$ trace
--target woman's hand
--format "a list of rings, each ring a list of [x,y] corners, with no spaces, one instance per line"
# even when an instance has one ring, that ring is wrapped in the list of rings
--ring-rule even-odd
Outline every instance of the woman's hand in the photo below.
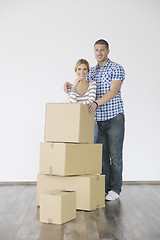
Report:
[[[68,88],[71,89],[72,88],[72,84],[68,82],[67,81],[64,85],[64,92],[68,94]]]

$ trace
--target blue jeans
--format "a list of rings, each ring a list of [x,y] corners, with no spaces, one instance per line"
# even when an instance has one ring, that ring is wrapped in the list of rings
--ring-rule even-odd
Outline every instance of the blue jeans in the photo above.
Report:
[[[111,190],[115,191],[116,193],[120,194],[122,185],[122,170],[123,166],[122,157],[123,146],[124,132],[124,114],[120,113],[115,117],[111,119],[104,121],[98,121],[98,136],[97,143],[102,143],[103,145],[102,160],[102,173],[106,175],[105,180],[105,187],[106,193]]]
[[[95,124],[94,131],[94,143],[96,143],[98,138],[98,126],[99,125]]]

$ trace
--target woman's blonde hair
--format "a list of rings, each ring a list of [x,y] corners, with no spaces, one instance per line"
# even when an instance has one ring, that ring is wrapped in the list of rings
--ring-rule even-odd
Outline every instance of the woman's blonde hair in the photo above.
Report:
[[[88,73],[89,71],[89,64],[87,60],[83,59],[79,59],[76,64],[75,67],[75,71],[76,71],[79,65],[84,64],[87,66]]]

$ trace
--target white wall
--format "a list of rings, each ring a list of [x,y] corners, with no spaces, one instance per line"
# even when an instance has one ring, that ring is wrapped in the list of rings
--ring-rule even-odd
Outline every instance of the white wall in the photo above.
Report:
[[[160,161],[159,140],[160,134],[159,119],[160,115],[159,106],[159,95],[160,79],[159,75],[160,35],[159,27],[160,17],[160,0],[100,0],[95,2],[91,0],[83,0],[79,1],[73,0],[0,0],[0,127],[0,181],[35,181],[39,168],[39,143],[44,140],[45,106],[46,102],[64,102],[68,99],[63,90],[63,83],[68,80],[72,82],[75,78],[74,65],[79,58],[86,58],[92,66],[96,64],[93,52],[93,43],[100,38],[106,39],[110,44],[110,58],[124,66],[126,73],[126,79],[122,89],[122,93],[125,104],[126,120],[126,129],[124,149],[124,168],[123,177],[125,181],[136,180],[160,180]]]

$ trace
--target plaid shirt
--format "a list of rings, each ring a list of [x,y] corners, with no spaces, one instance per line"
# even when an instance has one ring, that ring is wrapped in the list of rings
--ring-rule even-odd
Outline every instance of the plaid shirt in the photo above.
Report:
[[[95,67],[91,67],[89,73],[87,77],[87,80],[92,81],[90,80],[95,80],[97,85],[96,98],[96,100],[100,98],[110,90],[111,81],[114,80],[119,80],[124,81],[125,77],[125,72],[122,66],[114,62],[113,62],[109,59],[107,63],[103,67],[99,68],[98,63]],[[123,101],[121,97],[121,88],[120,88],[116,96],[113,98],[108,102],[102,105],[97,108],[95,114],[97,122],[98,121],[103,121],[108,120],[114,117],[120,113],[124,113]]]

